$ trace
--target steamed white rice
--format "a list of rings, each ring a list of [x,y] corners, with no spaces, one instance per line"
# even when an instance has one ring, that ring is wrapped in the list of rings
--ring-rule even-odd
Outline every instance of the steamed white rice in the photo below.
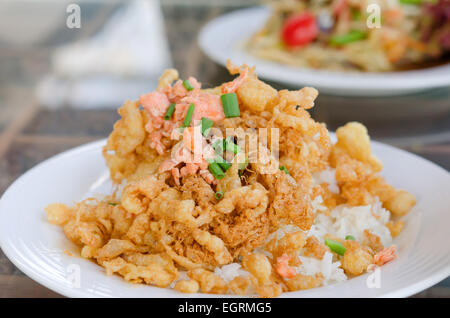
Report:
[[[299,256],[302,263],[299,267],[296,268],[298,272],[304,275],[313,275],[319,273],[321,273],[324,277],[323,285],[328,285],[344,281],[348,278],[346,277],[342,268],[340,268],[341,263],[339,261],[333,262],[333,256],[331,252],[326,252],[322,260],[315,258],[311,257]]]
[[[249,272],[243,269],[239,263],[232,263],[222,266],[221,268],[217,267],[215,269],[214,273],[222,278],[227,282],[228,282],[239,276],[246,277],[247,277],[251,274]]]
[[[339,206],[332,210],[329,216],[319,213],[316,215],[314,224],[308,234],[316,236],[319,240],[323,241],[324,235],[328,234],[343,239],[348,235],[354,236],[356,240],[361,242],[364,241],[364,231],[366,229],[380,237],[381,241],[384,246],[388,245],[393,241],[389,230],[385,225],[389,218],[389,212],[377,204],[372,205],[352,207],[343,205]]]

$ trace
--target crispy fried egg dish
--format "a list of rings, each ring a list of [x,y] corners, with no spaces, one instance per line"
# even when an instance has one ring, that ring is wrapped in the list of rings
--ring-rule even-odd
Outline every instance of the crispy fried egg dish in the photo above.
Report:
[[[372,154],[369,135],[362,124],[351,122],[336,131],[337,142],[333,143],[324,124],[313,121],[306,109],[313,107],[318,91],[308,86],[297,91],[277,90],[258,79],[254,69],[245,65],[238,67],[229,62],[228,69],[237,78],[218,87],[204,89],[195,78],[179,79],[177,70],[169,69],[164,72],[155,91],[142,95],[138,101],[126,101],[118,111],[121,117],[115,124],[103,152],[115,189],[114,193],[102,198],[89,198],[70,206],[55,202],[46,207],[47,221],[62,227],[67,238],[80,247],[81,257],[92,260],[105,269],[107,275],[118,275],[130,283],[141,283],[186,293],[204,293],[250,295],[275,298],[284,292],[308,289],[340,282],[375,269],[395,259],[397,254],[391,240],[403,230],[404,223],[400,218],[409,212],[415,204],[415,197],[407,191],[393,188],[381,177],[382,163]]]

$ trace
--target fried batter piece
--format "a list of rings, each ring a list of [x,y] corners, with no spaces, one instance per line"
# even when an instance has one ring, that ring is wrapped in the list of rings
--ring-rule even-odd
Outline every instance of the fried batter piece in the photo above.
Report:
[[[236,277],[228,283],[229,288],[232,292],[233,293],[237,295],[248,295],[251,293],[251,289],[252,285],[250,279],[246,277],[239,276],[237,277]]]
[[[325,254],[328,250],[327,246],[319,242],[319,241],[315,236],[311,236],[306,239],[306,242],[304,251],[304,255],[307,256],[313,256],[319,259],[322,259]]]
[[[187,275],[192,279],[198,282],[200,287],[201,291],[205,293],[219,294],[223,294],[227,292],[228,288],[227,283],[223,279],[211,272],[207,270],[202,269],[194,269],[187,272]]]
[[[374,254],[379,252],[384,249],[384,247],[379,236],[370,232],[368,229],[364,230],[364,236],[366,240],[366,243],[367,247],[371,249],[374,253]]]
[[[391,221],[390,221],[386,223],[386,227],[388,228],[390,232],[392,237],[395,237],[399,235],[403,229],[405,225],[405,222],[401,221],[395,221],[397,222]]]
[[[304,232],[300,231],[296,231],[294,232],[286,233],[283,237],[279,239],[275,236],[266,246],[266,248],[272,255],[275,260],[285,254],[289,260],[289,265],[294,266],[300,265],[300,261],[297,256],[300,250],[305,246],[306,242],[306,238]]]
[[[194,293],[198,292],[199,288],[200,288],[199,283],[195,280],[180,280],[174,285],[174,289],[183,293]]]
[[[139,108],[139,103],[135,102],[127,101],[118,111],[121,118],[114,126],[114,128],[103,151],[104,156],[111,173],[111,179],[116,182],[121,182],[121,180],[131,175],[136,170],[140,160],[136,152],[136,148],[143,143],[146,137],[144,118],[143,112]]]
[[[322,283],[324,279],[323,275],[320,273],[313,276],[305,275],[298,273],[295,277],[286,280],[286,284],[289,290],[289,291],[293,291],[309,289],[317,287],[319,287]]]
[[[329,160],[331,166],[336,168],[336,177],[340,190],[340,194],[344,202],[353,206],[374,204],[376,196],[382,202],[384,207],[392,213],[396,215],[404,215],[408,213],[415,204],[415,200],[414,196],[403,190],[396,190],[377,174],[382,170],[382,163],[371,153],[370,139],[366,127],[359,123],[355,122],[351,122],[335,131],[338,141],[332,148]]]
[[[362,247],[358,242],[354,241],[347,240],[345,243],[346,250],[344,255],[341,260],[342,267],[346,273],[353,275],[359,275],[365,272],[369,266],[373,263],[373,255],[366,249]]]

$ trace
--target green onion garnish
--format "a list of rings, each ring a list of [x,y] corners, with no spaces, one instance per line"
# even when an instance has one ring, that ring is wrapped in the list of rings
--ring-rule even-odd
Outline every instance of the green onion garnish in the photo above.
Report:
[[[222,191],[218,191],[215,193],[215,197],[217,200],[221,200],[223,198],[224,194],[224,192]]]
[[[201,131],[203,136],[206,136],[209,132],[210,128],[212,127],[214,123],[211,119],[204,117],[202,117],[201,122]]]
[[[190,125],[191,121],[194,111],[195,105],[192,103],[191,103],[186,114],[186,116],[184,120],[184,127],[188,127]]]
[[[238,154],[241,150],[239,146],[232,142],[231,139],[227,138],[225,141],[225,148],[226,150],[234,153],[234,154]]]
[[[220,156],[216,156],[216,158],[214,160],[215,163],[219,164],[220,167],[225,171],[227,171],[232,165],[232,164],[228,162],[223,158]]]
[[[213,175],[216,179],[222,179],[225,175],[224,171],[222,169],[219,165],[218,163],[214,162],[210,162],[208,168],[209,170]]]
[[[108,202],[108,205],[115,206],[119,205],[117,204],[119,203],[112,202]]]
[[[231,167],[231,163],[224,162],[222,163],[218,163],[221,168],[225,171],[226,171]]]
[[[175,103],[171,103],[164,117],[164,120],[170,120],[171,117],[175,109],[176,104]]]
[[[240,116],[240,112],[237,97],[238,96],[234,93],[227,93],[229,94],[225,94],[221,95],[221,100],[225,115],[227,118],[234,117],[238,117]]]
[[[366,33],[361,31],[354,30],[344,35],[338,35],[331,37],[330,42],[333,45],[337,45],[337,46],[346,44],[358,41],[363,39],[366,37]]]
[[[332,251],[340,255],[344,255],[346,250],[346,249],[341,243],[331,239],[326,238],[328,239],[325,239],[325,245],[327,245],[331,250]]]
[[[183,86],[185,87],[187,91],[192,91],[194,88],[191,84],[189,80],[184,80],[183,82]]]
[[[356,240],[354,236],[350,235],[347,235],[345,238],[345,240],[350,240],[355,241]]]
[[[279,169],[284,172],[289,175],[290,174],[286,167],[284,166],[280,166]]]
[[[402,4],[409,5],[421,5],[423,2],[423,0],[400,0],[401,5]]]

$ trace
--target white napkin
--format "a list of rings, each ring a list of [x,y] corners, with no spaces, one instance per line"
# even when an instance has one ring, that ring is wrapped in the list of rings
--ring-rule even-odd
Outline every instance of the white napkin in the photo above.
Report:
[[[105,24],[101,31],[88,40],[72,43],[57,49],[53,54],[52,59],[53,73],[46,76],[37,88],[37,97],[42,105],[54,108],[65,105],[81,108],[117,107],[127,99],[137,99],[139,95],[155,88],[157,83],[157,79],[164,69],[172,65],[167,42],[164,32],[162,15],[158,0],[134,0],[113,15]]]

